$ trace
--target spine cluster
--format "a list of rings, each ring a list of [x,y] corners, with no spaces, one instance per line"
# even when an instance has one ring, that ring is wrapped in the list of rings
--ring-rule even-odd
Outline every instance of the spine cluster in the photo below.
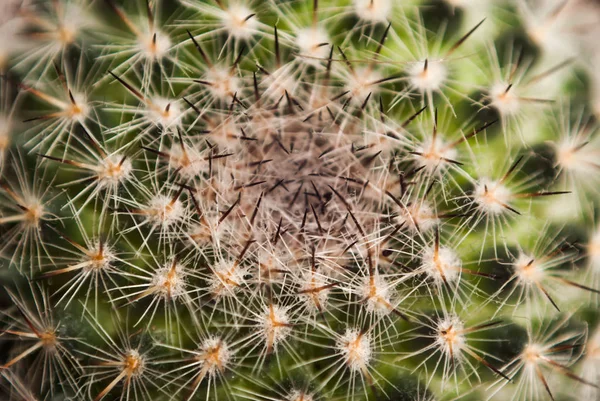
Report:
[[[600,396],[600,330],[595,330],[600,282],[600,233],[595,222],[600,180],[600,144],[594,106],[595,31],[600,17],[598,6],[579,0],[449,0],[442,2],[375,0],[252,1],[216,0],[142,1],[90,0],[10,1],[0,6],[0,230],[1,282],[5,287],[0,314],[0,394],[11,400],[250,400],[254,401],[397,400],[592,400]]]

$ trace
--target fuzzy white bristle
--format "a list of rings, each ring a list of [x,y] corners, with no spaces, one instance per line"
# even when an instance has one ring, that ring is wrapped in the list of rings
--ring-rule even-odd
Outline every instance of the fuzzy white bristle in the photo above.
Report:
[[[556,21],[553,19],[545,19],[529,18],[525,20],[526,26],[526,32],[530,39],[538,46],[545,50],[548,50],[554,46],[558,49],[565,49],[572,45],[568,35],[563,31],[564,25],[561,20]]]
[[[222,14],[221,20],[223,25],[232,37],[245,40],[250,39],[257,31],[259,24],[257,17],[249,8],[244,5],[235,3],[230,5]]]
[[[587,247],[587,252],[589,256],[591,265],[593,270],[600,271],[600,229],[597,229],[593,234],[588,242]]]
[[[336,345],[338,352],[342,355],[347,366],[353,371],[363,372],[372,360],[373,356],[373,350],[371,342],[371,337],[368,333],[364,333],[358,329],[348,328],[342,336],[337,340]]]
[[[394,307],[391,303],[391,299],[394,294],[394,289],[384,278],[377,274],[376,274],[371,277],[364,277],[358,290],[358,294],[360,298],[366,301],[366,312],[386,315],[393,311]]]
[[[310,28],[305,28],[301,29],[296,32],[296,45],[299,49],[301,56],[309,56],[303,59],[307,64],[318,65],[322,61],[318,59],[326,59],[329,53],[329,46],[325,45],[330,41],[328,34],[323,28],[317,27],[312,27]]]
[[[490,88],[490,95],[491,105],[498,110],[499,114],[510,116],[516,115],[520,111],[522,105],[518,96],[515,88],[509,88],[509,84],[502,82],[497,82]]]
[[[310,394],[300,390],[292,390],[285,398],[286,401],[313,401],[314,397]]]
[[[589,339],[587,345],[586,355],[586,359],[593,359],[596,364],[600,364],[600,329],[596,329],[592,334]]]
[[[327,306],[328,297],[331,290],[325,287],[329,284],[326,275],[318,271],[317,272],[309,271],[304,273],[299,284],[300,284],[300,293],[310,310],[314,312],[321,310]]]
[[[414,87],[422,93],[440,90],[448,77],[448,71],[446,66],[440,61],[435,61],[429,60],[425,62],[418,62],[411,65],[408,70],[409,80],[413,87]]]
[[[177,263],[171,263],[156,270],[152,277],[152,280],[150,286],[153,290],[155,294],[167,299],[174,300],[185,294],[186,276],[183,266]]]
[[[87,99],[84,93],[73,92],[72,94],[75,101],[74,103],[69,103],[64,110],[72,120],[83,121],[90,113],[91,109],[87,102]]]
[[[183,113],[176,101],[169,99],[159,97],[155,97],[150,101],[147,113],[149,121],[165,129],[168,128],[174,128],[180,126]]]
[[[1,3],[0,6],[0,36],[4,39],[0,43],[0,71],[5,68],[13,53],[27,45],[26,40],[22,37],[22,32],[25,28],[25,19],[18,16],[19,9],[17,5],[18,2],[13,0],[9,0]]]
[[[100,243],[96,243],[92,248],[88,250],[87,259],[90,263],[83,268],[84,272],[97,272],[108,269],[111,265],[116,259],[116,255],[112,249],[104,244],[101,247]]]
[[[289,337],[292,332],[291,323],[288,308],[277,305],[271,305],[264,308],[262,315],[260,317],[260,324],[263,336],[265,338],[268,349],[276,349],[279,343]]]
[[[230,349],[227,343],[220,338],[216,337],[210,337],[202,343],[199,352],[199,354],[195,359],[201,362],[201,366],[209,375],[214,376],[218,373],[224,371],[231,362],[233,357],[233,353]]]
[[[375,94],[376,92],[377,86],[371,84],[376,82],[382,78],[382,75],[377,71],[368,67],[364,68],[357,68],[356,73],[351,75],[347,85],[352,94],[360,99],[366,98],[370,93]]]
[[[246,282],[248,271],[247,269],[239,266],[238,263],[222,261],[216,264],[212,269],[214,273],[209,279],[209,291],[217,298],[222,297],[233,296],[240,290],[242,285]]]
[[[207,126],[207,128],[211,130],[211,140],[228,151],[237,150],[241,146],[240,143],[239,138],[242,134],[239,126],[234,119],[227,119],[217,124]]]
[[[476,183],[474,193],[474,200],[479,210],[485,213],[489,213],[493,215],[503,214],[507,209],[506,207],[512,196],[511,190],[500,182],[485,178]]]
[[[291,65],[286,65],[276,70],[265,79],[266,88],[265,91],[265,95],[273,100],[278,100],[281,96],[285,96],[285,92],[291,93],[295,93],[295,88],[300,84],[294,74],[294,70]]]
[[[357,16],[361,19],[372,22],[386,22],[392,13],[393,5],[393,0],[354,0],[354,9]]]
[[[9,148],[10,142],[10,136],[12,124],[11,125],[10,121],[2,116],[0,116],[0,154],[5,150]]]
[[[185,212],[185,208],[182,202],[178,199],[174,200],[164,195],[158,194],[151,199],[145,212],[151,222],[156,225],[166,228],[174,224],[182,219]]]
[[[47,213],[46,209],[41,201],[34,199],[32,199],[25,205],[24,220],[25,225],[36,228],[39,227],[41,221]]]
[[[590,150],[586,143],[579,143],[579,138],[575,137],[571,138],[566,138],[554,145],[556,153],[556,161],[559,166],[571,173],[581,176],[581,178],[594,176],[598,170],[596,162],[598,154],[595,149]]]
[[[131,177],[133,166],[129,158],[124,158],[124,156],[120,154],[111,154],[104,159],[97,170],[98,178],[98,182],[100,186],[115,186],[124,182]]]
[[[521,283],[528,285],[535,285],[543,279],[545,275],[543,266],[538,262],[530,255],[520,253],[516,259],[513,264],[513,268],[516,275]]]
[[[74,42],[83,30],[93,28],[97,23],[91,14],[87,12],[85,8],[74,2],[65,2],[64,7],[63,14],[58,25],[58,38],[63,45],[68,45]]]
[[[120,369],[124,374],[123,376],[134,377],[139,377],[144,373],[146,361],[143,355],[140,354],[138,350],[134,349],[129,349],[122,355],[122,359]]]
[[[462,264],[461,260],[453,249],[446,247],[441,247],[436,251],[436,247],[429,247],[425,249],[421,258],[421,268],[435,283],[440,285],[445,283],[450,283],[454,282],[460,278],[460,271]]]
[[[191,179],[201,174],[208,169],[208,164],[204,159],[204,158],[195,146],[186,146],[185,150],[181,147],[180,143],[171,147],[169,151],[169,165],[172,170],[177,170],[180,175],[187,179]]]
[[[176,400],[255,401],[494,399],[521,401],[599,399],[600,335],[587,339],[600,298],[600,223],[595,219],[600,193],[600,126],[591,109],[600,105],[596,28],[583,17],[591,0],[0,0],[0,281],[0,392],[12,399]],[[33,394],[25,398],[14,386],[14,376]],[[561,201],[576,206],[576,214],[567,218]],[[573,40],[581,35],[592,36],[589,44]],[[573,246],[574,235],[583,237],[584,245]]]
[[[138,37],[138,48],[140,53],[144,58],[152,60],[157,59],[159,60],[166,56],[171,48],[172,44],[171,40],[168,35],[160,31],[155,32]]]
[[[543,355],[544,351],[544,347],[535,343],[531,343],[526,345],[521,355],[521,358],[525,365],[530,367],[535,366],[541,362]]]
[[[435,139],[427,138],[416,150],[417,154],[413,156],[424,164],[429,171],[432,171],[438,169],[445,164],[447,164],[449,160],[456,160],[458,153],[455,147],[448,146],[438,134]]]
[[[214,96],[220,99],[225,99],[232,98],[235,93],[237,93],[240,88],[238,78],[235,77],[230,69],[214,67],[207,71],[206,76],[206,80],[212,84],[208,87]]]
[[[430,230],[439,224],[439,220],[432,205],[426,201],[420,201],[417,203],[412,203],[407,206],[398,209],[399,214],[397,218],[399,224],[403,224],[408,227],[411,231],[415,232],[419,231],[426,232]]]
[[[453,358],[458,359],[462,356],[461,351],[466,347],[466,339],[463,333],[464,329],[464,324],[457,316],[452,316],[440,320],[437,324],[436,346],[445,354],[447,358]]]

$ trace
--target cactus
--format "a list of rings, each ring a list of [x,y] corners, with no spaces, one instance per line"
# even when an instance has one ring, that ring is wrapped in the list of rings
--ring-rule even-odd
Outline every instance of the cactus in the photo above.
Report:
[[[600,6],[581,0],[264,0],[6,0],[0,7],[0,173],[1,341],[0,394],[8,400],[248,400],[256,401],[395,400],[591,400],[600,398],[600,329],[597,310],[600,291],[600,233],[594,215],[599,204],[600,164],[597,30]]]

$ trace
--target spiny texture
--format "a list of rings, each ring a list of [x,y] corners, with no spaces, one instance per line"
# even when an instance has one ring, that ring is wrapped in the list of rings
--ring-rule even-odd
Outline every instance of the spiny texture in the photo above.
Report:
[[[595,3],[576,0],[450,0],[446,2],[375,0],[180,0],[176,1],[8,0],[0,5],[0,249],[3,292],[0,324],[2,398],[12,400],[253,400],[317,401],[334,400],[594,400],[600,396],[600,329],[596,329],[600,288],[600,235],[595,218],[600,180],[598,37],[600,11]]]

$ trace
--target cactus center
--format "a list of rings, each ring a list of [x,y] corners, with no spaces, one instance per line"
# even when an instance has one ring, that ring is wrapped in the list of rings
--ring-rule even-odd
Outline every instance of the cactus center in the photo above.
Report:
[[[587,251],[590,258],[592,265],[593,270],[600,270],[600,231],[597,231],[592,237],[587,245]]]
[[[425,60],[427,61],[414,63],[409,69],[408,72],[410,83],[421,92],[437,91],[440,90],[448,75],[447,69],[440,61],[433,61]]]
[[[232,295],[238,290],[241,284],[245,282],[245,277],[246,271],[239,266],[237,262],[230,263],[226,262],[222,262],[217,264],[213,267],[214,275],[209,279],[211,292],[218,297]]]
[[[256,31],[259,24],[253,12],[248,8],[240,4],[233,4],[226,10],[222,17],[222,23],[229,33],[234,37],[238,39],[249,39]]]
[[[128,377],[129,376],[140,376],[143,372],[145,363],[144,359],[137,350],[132,349],[127,351],[123,357],[122,364],[122,371],[126,373]]]
[[[218,338],[210,338],[203,343],[199,355],[195,358],[199,361],[203,362],[203,367],[209,374],[214,375],[217,371],[223,371],[231,359],[232,355],[226,343]]]
[[[337,341],[337,347],[350,369],[356,371],[364,371],[373,357],[372,352],[371,339],[369,335],[356,329],[347,329],[343,336]]]
[[[525,348],[522,354],[522,359],[526,364],[533,365],[538,363],[541,356],[542,350],[540,346],[536,344],[528,344]]]
[[[464,335],[464,327],[461,321],[456,318],[443,319],[438,324],[437,333],[437,337],[436,341],[438,345],[442,350],[445,353],[452,358],[456,358],[458,352],[460,352],[466,343],[466,339]]]
[[[34,201],[29,205],[24,209],[26,209],[24,215],[25,222],[29,225],[33,227],[39,227],[39,221],[44,217],[45,213],[45,209],[41,203]]]
[[[149,207],[145,211],[145,213],[153,223],[167,227],[181,219],[184,214],[184,205],[177,199],[172,199],[163,195],[158,195],[151,199]]]
[[[5,118],[1,116],[0,117],[0,152],[2,152],[8,148],[10,144],[10,136],[11,126],[10,121]],[[1,62],[0,65],[1,67]]]
[[[306,63],[315,65],[320,63],[319,59],[323,59],[327,58],[329,51],[328,42],[330,41],[326,31],[321,28],[314,27],[312,28],[305,28],[296,32],[296,44],[300,51],[301,55],[311,57],[304,60]]]
[[[377,86],[373,84],[382,78],[382,76],[371,68],[363,68],[361,69],[357,69],[356,74],[353,74],[349,80],[350,82],[349,88],[354,96],[358,96],[360,98],[365,98],[371,93],[376,91]]]
[[[141,53],[146,59],[160,59],[166,56],[171,47],[171,41],[169,37],[165,34],[159,31],[152,33],[146,36],[140,36],[138,39],[138,46]]]
[[[422,201],[418,203],[412,203],[399,208],[398,223],[403,225],[403,223],[413,231],[422,231],[424,232],[430,230],[438,224],[439,220],[431,205],[427,201]]]
[[[209,89],[215,96],[221,99],[226,99],[232,97],[239,89],[239,82],[237,78],[233,76],[230,70],[226,69],[213,67],[206,73],[206,79],[210,84]]]
[[[500,82],[493,85],[490,91],[491,105],[504,115],[515,115],[521,110],[521,103],[519,97],[515,94],[515,89],[509,86],[509,84],[502,82]]]
[[[209,225],[202,223],[200,223],[193,226],[189,235],[196,244],[201,245],[209,244],[212,238],[212,231]]]
[[[115,256],[110,249],[107,248],[103,245],[97,244],[88,251],[88,259],[89,265],[83,268],[87,271],[100,271],[109,267],[111,262],[115,259]]]
[[[390,302],[390,286],[379,274],[374,274],[370,277],[365,277],[359,291],[361,298],[367,302],[367,311],[371,312],[375,311],[382,314],[386,314],[392,311],[394,308]]]
[[[314,400],[313,396],[302,391],[295,390],[290,393],[286,398],[286,400],[293,401],[312,401]]]
[[[102,163],[101,168],[98,174],[98,182],[103,183],[117,184],[126,180],[130,175],[132,171],[132,164],[130,160],[118,154],[113,154],[104,159]]]
[[[356,15],[360,18],[367,21],[378,22],[386,22],[392,10],[393,4],[392,0],[354,0],[354,6]]]
[[[530,284],[534,284],[539,282],[543,278],[544,270],[540,264],[536,262],[534,258],[529,255],[520,254],[514,264],[514,268],[515,272],[521,281]]]
[[[179,125],[182,115],[180,108],[171,100],[162,98],[156,98],[149,102],[148,103],[148,116],[151,122],[155,123],[163,128],[167,128],[173,125]]]
[[[261,322],[263,333],[265,337],[267,349],[268,352],[274,349],[278,343],[286,338],[291,334],[292,328],[289,317],[285,308],[277,305],[269,305],[266,309],[261,318],[262,322]]]
[[[168,299],[175,299],[184,294],[185,292],[185,273],[182,266],[176,263],[173,263],[168,266],[163,267],[157,270],[152,278],[151,287],[155,292],[155,293]]]
[[[76,29],[75,29],[64,24],[63,25],[62,23],[57,32],[57,35],[59,42],[65,46],[72,44],[75,41],[77,33]]]
[[[55,329],[48,329],[41,333],[40,334],[40,340],[43,346],[43,347],[52,349],[53,348],[57,345],[58,341]]]
[[[480,210],[481,210],[487,213],[500,214],[506,210],[512,195],[509,189],[500,182],[483,179],[476,185],[474,193],[474,198]]]
[[[429,277],[439,284],[452,282],[457,280],[460,276],[461,261],[452,249],[444,247],[437,249],[435,247],[426,248],[422,258],[422,268]]]
[[[85,95],[80,93],[72,93],[73,98],[65,110],[66,114],[72,119],[81,121],[87,116],[90,111],[86,101]]]
[[[437,135],[435,138],[428,140],[421,145],[417,150],[418,155],[413,155],[419,160],[426,165],[427,169],[431,171],[436,169],[441,165],[455,159],[457,155],[456,148],[449,146]]]

